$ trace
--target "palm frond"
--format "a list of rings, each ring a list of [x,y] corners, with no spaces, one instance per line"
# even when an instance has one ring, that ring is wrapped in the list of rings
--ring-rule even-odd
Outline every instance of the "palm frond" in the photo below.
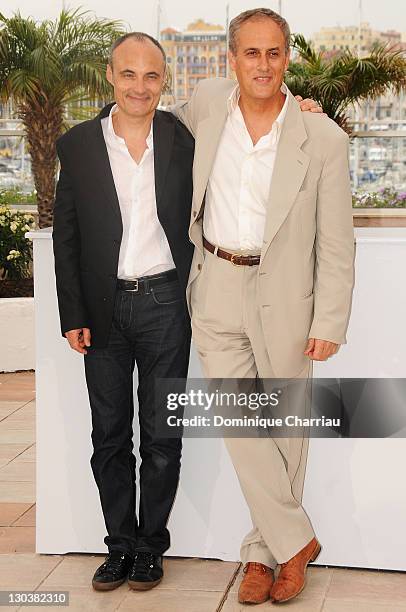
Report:
[[[286,74],[286,82],[294,94],[299,94],[305,97],[309,96],[321,103],[326,113],[340,125],[347,125],[346,109],[362,100],[373,99],[390,92],[396,94],[406,88],[406,59],[403,52],[386,46],[375,45],[367,57],[359,58],[347,50],[329,58],[321,53],[317,53],[309,42],[301,35],[293,35],[293,45],[299,55],[298,61],[292,61]]]
[[[4,100],[11,96],[19,100],[24,99],[25,93],[29,99],[35,93],[31,83],[39,81],[41,93],[50,99],[60,100],[62,90],[68,96],[70,89],[76,90],[80,86],[93,95],[105,96],[110,90],[104,74],[109,50],[112,43],[123,32],[120,21],[95,18],[90,12],[78,9],[70,11],[63,10],[55,21],[47,20],[37,24],[32,18],[24,19],[18,12],[8,19],[0,14],[0,95]],[[21,78],[21,71],[28,76],[25,80]],[[27,92],[22,86],[27,82]],[[16,78],[12,76],[16,71]],[[15,82],[16,88],[12,89]]]

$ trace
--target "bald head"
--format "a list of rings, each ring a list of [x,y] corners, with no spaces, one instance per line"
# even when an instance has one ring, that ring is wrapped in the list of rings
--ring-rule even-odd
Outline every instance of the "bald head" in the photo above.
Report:
[[[162,46],[159,41],[154,38],[147,33],[139,32],[131,32],[127,33],[115,40],[110,49],[108,60],[109,65],[113,68],[113,55],[115,50],[121,45],[127,41],[131,40],[142,43],[154,45],[160,51],[165,67],[166,65],[166,55],[164,50]]]

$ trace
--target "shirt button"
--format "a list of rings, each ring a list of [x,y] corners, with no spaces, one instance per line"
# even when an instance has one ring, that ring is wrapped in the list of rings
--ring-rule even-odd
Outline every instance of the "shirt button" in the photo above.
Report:
[[[197,267],[199,271],[200,271],[202,267],[201,263],[200,265],[199,263]]]
[[[193,217],[196,217],[197,216],[197,212],[195,211],[193,211]]]

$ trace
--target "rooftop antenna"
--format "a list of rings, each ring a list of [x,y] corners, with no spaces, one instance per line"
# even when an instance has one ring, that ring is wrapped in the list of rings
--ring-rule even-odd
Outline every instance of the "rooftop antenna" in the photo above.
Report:
[[[161,14],[162,10],[161,8],[161,4],[160,0],[158,0],[157,5],[157,20],[156,29],[157,27],[156,36],[157,40],[160,41],[161,37]]]
[[[359,139],[355,137],[354,146],[354,161],[353,184],[354,188],[357,189],[359,185],[359,180],[358,176],[359,170]],[[358,59],[362,58],[361,57],[362,51],[362,43],[361,39],[362,35],[362,0],[358,0],[358,30],[357,53]],[[359,110],[359,103],[357,102],[355,110],[355,129],[359,130],[360,113]]]
[[[226,8],[226,78],[229,78],[229,68],[228,55],[229,35],[229,3],[227,3]]]
[[[357,44],[358,52],[358,58],[362,57],[361,56],[361,50],[362,44],[361,40],[362,32],[362,0],[359,0],[358,7],[358,46]]]

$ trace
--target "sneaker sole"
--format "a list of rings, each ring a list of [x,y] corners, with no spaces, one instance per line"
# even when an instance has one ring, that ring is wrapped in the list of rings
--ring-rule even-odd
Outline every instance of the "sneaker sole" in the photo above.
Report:
[[[143,582],[128,580],[128,584],[131,589],[134,590],[144,591],[149,590],[153,588],[159,584],[162,580],[162,578],[159,579],[154,581],[147,582]]]
[[[101,591],[108,591],[113,590],[117,588],[122,585],[125,581],[125,577],[124,579],[118,581],[110,582],[104,582],[106,583],[96,581],[92,581],[92,586],[94,590]]]

